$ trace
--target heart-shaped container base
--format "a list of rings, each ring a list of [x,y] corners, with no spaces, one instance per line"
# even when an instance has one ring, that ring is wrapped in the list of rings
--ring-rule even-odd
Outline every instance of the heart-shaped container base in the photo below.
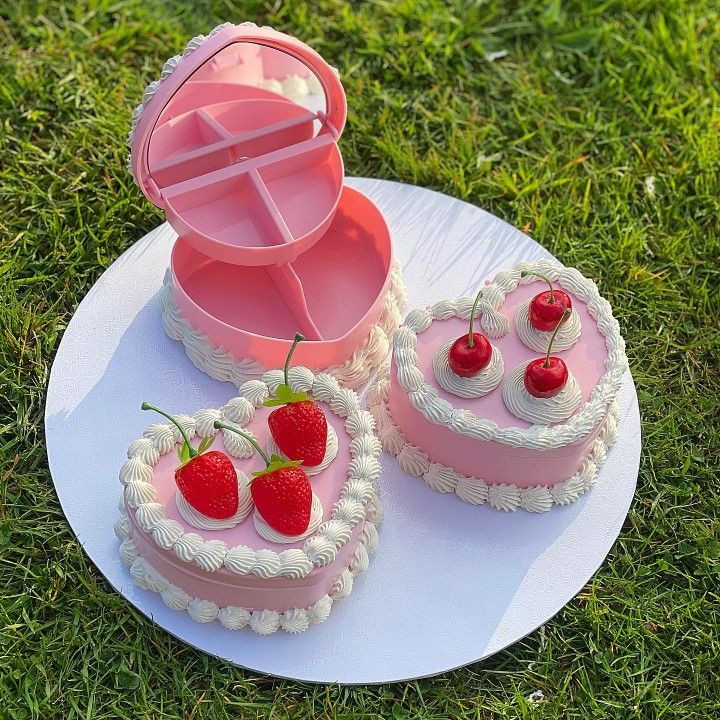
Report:
[[[293,361],[316,370],[328,370],[347,386],[358,387],[387,355],[390,338],[403,318],[404,292],[399,268],[393,260],[389,230],[380,211],[365,195],[351,188],[344,187],[335,217],[321,240],[289,264],[266,266],[240,266],[203,255],[180,237],[173,250],[169,278],[163,294],[163,320],[168,335],[183,342],[193,363],[214,378],[240,383],[263,374],[266,368],[282,366],[296,330],[302,332],[308,341],[298,346]]]

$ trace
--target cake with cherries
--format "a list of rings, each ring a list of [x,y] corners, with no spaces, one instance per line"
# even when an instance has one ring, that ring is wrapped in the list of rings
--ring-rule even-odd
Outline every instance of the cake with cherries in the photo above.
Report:
[[[145,402],[142,409],[159,412],[169,422],[150,425],[130,446],[119,476],[124,489],[116,532],[120,540],[120,557],[138,586],[159,594],[166,605],[202,623],[217,621],[230,630],[247,628],[264,635],[280,629],[295,634],[326,619],[335,600],[350,595],[354,577],[368,567],[368,556],[377,545],[382,509],[377,496],[381,445],[374,432],[373,416],[361,409],[357,395],[328,374],[315,374],[303,366],[288,368],[289,358],[284,370],[267,371],[261,379],[247,381],[239,389],[239,395],[220,408],[199,410],[191,416],[173,416]]]
[[[412,310],[395,336],[391,364],[382,369],[368,399],[384,449],[396,456],[402,470],[425,481],[431,488],[443,493],[453,493],[466,502],[506,511],[522,508],[536,513],[573,502],[596,482],[598,471],[617,435],[617,396],[627,365],[624,342],[608,301],[601,296],[595,283],[576,270],[546,260],[521,264],[500,273],[473,297],[439,301],[430,307]]]

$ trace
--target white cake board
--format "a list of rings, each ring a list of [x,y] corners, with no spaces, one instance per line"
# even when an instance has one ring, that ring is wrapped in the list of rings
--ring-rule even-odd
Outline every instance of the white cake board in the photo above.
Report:
[[[634,385],[628,372],[620,396],[619,439],[601,472],[596,488],[575,504],[538,515],[520,511],[509,514],[465,504],[452,495],[441,495],[400,471],[393,456],[383,454],[382,497],[386,511],[378,549],[367,572],[357,578],[351,597],[335,603],[328,621],[296,637],[280,632],[263,638],[249,631],[229,632],[216,623],[200,626],[185,613],[167,609],[157,594],[137,589],[118,557],[118,542],[112,530],[122,489],[117,476],[128,446],[152,420],[138,408],[145,398],[173,411],[191,413],[202,407],[219,407],[235,394],[232,385],[211,380],[192,365],[180,344],[164,335],[157,298],[175,235],[165,224],[138,241],[107,270],[83,300],[65,332],[51,372],[46,409],[46,433],[50,469],[62,507],[83,548],[112,585],[145,615],[188,644],[241,666],[269,674],[313,682],[378,683],[430,676],[488,657],[520,639],[546,622],[577,594],[601,564],[618,535],[634,493],[641,449],[640,420]],[[548,253],[523,233],[476,207],[426,189],[384,181],[352,179],[347,183],[366,193],[381,207],[391,228],[395,250],[403,266],[410,307],[429,304],[443,298],[470,294],[495,272],[518,261],[549,257]]]

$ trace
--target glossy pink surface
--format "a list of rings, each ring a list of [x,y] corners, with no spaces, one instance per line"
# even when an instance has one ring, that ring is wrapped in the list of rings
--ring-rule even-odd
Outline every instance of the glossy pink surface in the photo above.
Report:
[[[134,521],[134,513],[130,511],[134,537],[141,543],[140,552],[163,576],[195,597],[211,600],[220,605],[237,605],[242,607],[281,610],[296,607],[307,607],[328,592],[341,572],[349,565],[362,529],[362,523],[355,528],[349,542],[339,551],[335,560],[328,565],[314,570],[306,577],[296,580],[285,578],[260,579],[254,576],[241,576],[223,569],[210,574],[192,564],[182,562],[170,551],[163,550],[145,533],[140,530]],[[214,531],[197,529],[190,525],[180,516],[176,506],[174,472],[178,464],[177,455],[171,452],[162,456],[155,466],[151,482],[157,489],[157,501],[163,505],[168,517],[179,522],[186,532],[199,533],[205,540],[220,539],[230,547],[242,544],[254,549],[269,548],[279,553],[286,549],[303,547],[305,540],[290,544],[271,543],[264,539],[255,531],[251,512],[246,519],[234,528]],[[309,478],[313,489],[323,505],[323,521],[329,519],[341,488],[347,478],[347,470],[350,459],[349,445],[350,439],[344,428],[344,421],[321,404],[331,425],[335,428],[339,443],[338,455],[326,470]],[[271,408],[258,408],[254,417],[247,426],[257,438],[263,448],[270,436],[266,419]],[[246,459],[231,458],[234,465],[248,474],[265,466],[258,454]],[[222,433],[218,433],[212,447],[223,451]],[[200,441],[196,437],[193,446]]]
[[[211,146],[206,155],[192,158],[189,170],[183,163],[161,165],[178,182],[163,189],[167,219],[182,238],[202,252],[227,262],[245,265],[262,265],[291,261],[297,254],[305,251],[321,238],[334,216],[342,189],[344,173],[341,155],[335,141],[327,134],[311,137],[312,122],[304,111],[296,117],[297,125],[287,125],[282,134],[256,136],[255,132],[243,133],[248,141],[233,146],[221,141]],[[274,145],[279,146],[263,154],[233,161],[227,157],[253,153]],[[201,163],[205,174],[180,181],[182,177],[197,170]],[[290,133],[299,140],[290,147],[282,146]],[[283,101],[269,101],[274,106],[300,108]]]
[[[553,484],[567,479],[574,474],[589,451],[602,425],[574,444],[547,451],[511,447],[497,442],[479,441],[455,432],[449,428],[431,422],[412,406],[406,392],[398,383],[393,362],[389,405],[392,417],[409,442],[425,451],[433,461],[446,465],[467,476],[477,476],[489,483],[498,484],[506,483],[524,487]],[[529,427],[530,423],[518,419],[507,410],[502,397],[502,383],[486,397],[474,399],[459,398],[443,390],[436,382],[432,368],[432,357],[438,346],[448,339],[458,336],[467,325],[463,320],[454,318],[444,321],[435,321],[427,331],[418,335],[417,353],[420,367],[428,383],[456,408],[470,410],[478,417],[492,420],[501,427]],[[573,306],[580,316],[583,328],[581,338],[571,349],[554,354],[563,358],[581,386],[583,404],[587,400],[605,369],[604,360],[607,354],[605,339],[598,331],[594,320],[589,316],[585,303],[573,297]],[[542,288],[540,282],[519,288],[507,296],[501,311],[510,321],[512,330],[504,337],[490,339],[503,355],[506,377],[518,363],[540,356],[520,342],[514,330],[514,314],[517,307]]]
[[[148,164],[149,146],[156,129],[171,118],[193,109],[199,109],[210,100],[214,103],[259,96],[256,84],[264,77],[278,77],[311,73],[320,81],[325,97],[325,116],[334,136],[339,138],[346,121],[347,107],[344,91],[337,75],[318,53],[301,41],[269,28],[260,28],[248,25],[233,25],[206,39],[201,46],[184,59],[160,85],[150,100],[146,103],[140,120],[134,133],[131,151],[131,167],[144,193],[157,205],[165,206]]]
[[[138,180],[151,201],[165,208],[169,222],[182,238],[206,254],[228,262],[258,265],[287,262],[321,238],[335,214],[343,183],[343,165],[337,142],[345,121],[346,107],[343,89],[333,70],[308,45],[271,30],[234,27],[221,31],[184,58],[162,82],[144,109],[132,143],[132,163]],[[323,107],[311,110],[290,98],[260,87],[269,81],[305,77],[314,76]]]
[[[316,369],[342,363],[361,345],[382,313],[389,283],[392,256],[390,235],[382,215],[374,204],[361,192],[345,187],[337,211],[324,237],[293,262],[282,266],[248,267],[225,263],[202,254],[181,239],[176,242],[171,259],[175,300],[183,316],[216,344],[239,358],[250,357],[269,367],[282,367],[294,332],[300,330],[311,342],[301,343],[295,355],[296,363]]]
[[[336,73],[316,52],[302,42],[270,29],[244,25],[218,31],[181,60],[146,102],[132,138],[131,169],[145,195],[161,208],[179,236],[171,260],[175,301],[184,318],[218,347],[240,359],[254,360],[266,367],[281,366],[293,335],[299,329],[310,342],[298,351],[297,360],[315,370],[343,364],[365,341],[383,311],[389,280],[391,255],[389,231],[380,211],[363,194],[344,188],[344,166],[337,142],[345,125],[347,109],[343,88]]]
[[[256,158],[311,138],[315,135],[313,124],[315,114],[270,92],[257,88],[244,88],[243,97],[221,102],[209,100],[202,108],[175,115],[155,130],[149,149],[148,162],[155,182],[162,188],[236,164],[241,157]]]

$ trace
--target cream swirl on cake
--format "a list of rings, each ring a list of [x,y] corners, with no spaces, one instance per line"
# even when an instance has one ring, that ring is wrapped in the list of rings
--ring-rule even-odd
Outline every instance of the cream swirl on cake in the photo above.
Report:
[[[448,360],[449,352],[454,340],[450,340],[439,347],[433,358],[433,371],[438,384],[446,391],[456,396],[464,398],[477,398],[486,395],[494,390],[499,384],[502,378],[504,370],[504,365],[501,353],[497,347],[492,346],[492,354],[489,364],[475,376],[463,377],[456,374],[450,367]]]
[[[234,527],[245,519],[253,507],[253,501],[249,486],[250,482],[248,477],[241,471],[236,469],[238,480],[238,509],[234,515],[225,519],[217,519],[209,517],[191,506],[180,491],[176,491],[175,500],[178,511],[183,519],[190,525],[199,529],[212,530],[228,529]]]
[[[532,298],[528,300],[518,307],[515,316],[515,328],[519,338],[527,347],[538,352],[545,352],[553,331],[544,331],[534,328],[530,322],[529,309]],[[580,337],[582,330],[582,325],[578,313],[574,311],[561,326],[555,338],[554,346],[557,351],[567,350],[575,344]]]
[[[328,424],[325,456],[319,465],[313,466],[308,466],[304,464],[300,466],[305,472],[309,476],[317,475],[326,469],[335,458],[338,451],[338,440],[336,432],[332,426]],[[287,460],[285,455],[278,447],[274,439],[270,436],[267,443],[267,452],[271,455],[277,455]]]
[[[506,407],[518,418],[537,425],[549,425],[567,420],[577,409],[582,399],[581,387],[575,377],[570,373],[565,385],[559,393],[553,397],[547,398],[536,397],[530,394],[525,387],[524,380],[525,369],[528,363],[520,363],[508,376],[503,385],[503,397]]]

